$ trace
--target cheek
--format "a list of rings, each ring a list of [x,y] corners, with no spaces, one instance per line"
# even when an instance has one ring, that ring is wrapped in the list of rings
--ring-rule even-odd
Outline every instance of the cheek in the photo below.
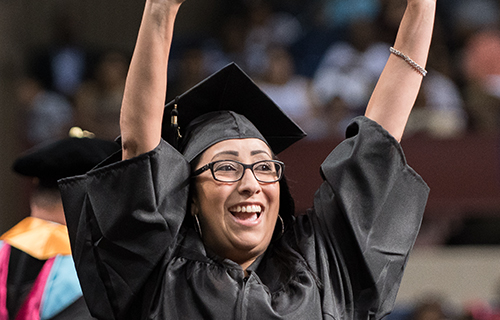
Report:
[[[278,183],[274,185],[269,185],[265,190],[266,195],[268,199],[270,208],[272,211],[272,213],[276,212],[276,216],[278,214],[280,205],[280,188]]]
[[[213,214],[219,212],[224,206],[226,200],[230,191],[226,189],[228,189],[213,183],[207,182],[198,186],[197,191],[198,213],[204,214]]]

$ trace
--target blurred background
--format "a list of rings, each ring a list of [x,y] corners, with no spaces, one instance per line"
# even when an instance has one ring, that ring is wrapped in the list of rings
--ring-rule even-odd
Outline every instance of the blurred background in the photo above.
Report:
[[[425,79],[402,142],[408,162],[430,186],[431,193],[420,234],[408,264],[394,312],[388,319],[500,319],[500,67],[500,0],[438,0],[437,21]],[[279,156],[287,163],[287,174],[298,212],[311,206],[314,193],[321,180],[317,169],[330,150],[342,140],[344,130],[349,120],[362,113],[387,58],[406,4],[406,0],[188,0],[182,7],[177,21],[171,57],[167,95],[168,101],[233,60],[308,133],[308,137]],[[29,147],[54,139],[65,137],[70,127],[79,126],[105,139],[114,139],[119,133],[119,110],[126,73],[140,22],[144,1],[120,0],[0,0],[0,232],[6,231],[29,212],[28,194],[32,182],[11,173],[12,161]],[[306,161],[315,170],[311,173],[303,168]]]

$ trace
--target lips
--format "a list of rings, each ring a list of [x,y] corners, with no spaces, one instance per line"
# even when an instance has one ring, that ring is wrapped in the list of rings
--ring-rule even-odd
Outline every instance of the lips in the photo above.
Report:
[[[230,208],[229,209],[229,210],[234,217],[238,220],[242,222],[244,221],[247,222],[252,222],[258,220],[262,212],[262,207],[259,205],[251,204],[253,205],[237,205]]]

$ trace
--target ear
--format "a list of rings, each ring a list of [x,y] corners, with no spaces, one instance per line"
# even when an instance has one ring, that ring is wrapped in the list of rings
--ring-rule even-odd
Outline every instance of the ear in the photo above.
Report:
[[[190,209],[192,217],[198,214],[199,214],[199,207],[197,199],[193,196],[191,199]]]
[[[199,202],[197,198],[196,181],[195,183],[194,181],[190,183],[189,190],[189,199],[188,197],[189,205],[189,209],[192,216],[193,216],[199,213]]]

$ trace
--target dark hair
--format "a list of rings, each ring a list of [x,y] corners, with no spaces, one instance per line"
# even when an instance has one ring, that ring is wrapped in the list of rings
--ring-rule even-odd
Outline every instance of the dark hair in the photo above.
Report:
[[[280,238],[282,234],[283,229],[286,231],[292,226],[295,220],[295,205],[294,200],[289,190],[287,180],[284,174],[282,178],[279,182],[280,184],[280,201],[279,214],[283,220],[284,225],[282,229],[282,227],[278,222],[276,224],[272,239],[272,242]]]
[[[276,278],[262,279],[270,289],[273,292],[280,290],[287,290],[287,284],[297,276],[299,270],[308,270],[314,278],[318,287],[321,287],[321,283],[306,261],[303,259],[303,255],[293,239],[293,233],[292,229],[295,222],[295,207],[294,200],[290,192],[285,173],[279,182],[280,186],[280,200],[279,214],[283,220],[284,226],[282,226],[279,218],[276,224],[271,241],[264,254],[269,258],[259,264],[259,269],[264,268],[271,268],[277,271],[270,273],[280,275]],[[194,228],[194,219],[191,217],[190,210],[191,201],[188,205],[188,214],[186,215],[185,222],[188,228]],[[193,170],[199,165],[201,156],[199,155],[190,163]],[[189,200],[195,193],[195,183],[190,183],[190,193]],[[277,158],[273,154],[273,160]],[[262,273],[258,276],[265,276]]]

